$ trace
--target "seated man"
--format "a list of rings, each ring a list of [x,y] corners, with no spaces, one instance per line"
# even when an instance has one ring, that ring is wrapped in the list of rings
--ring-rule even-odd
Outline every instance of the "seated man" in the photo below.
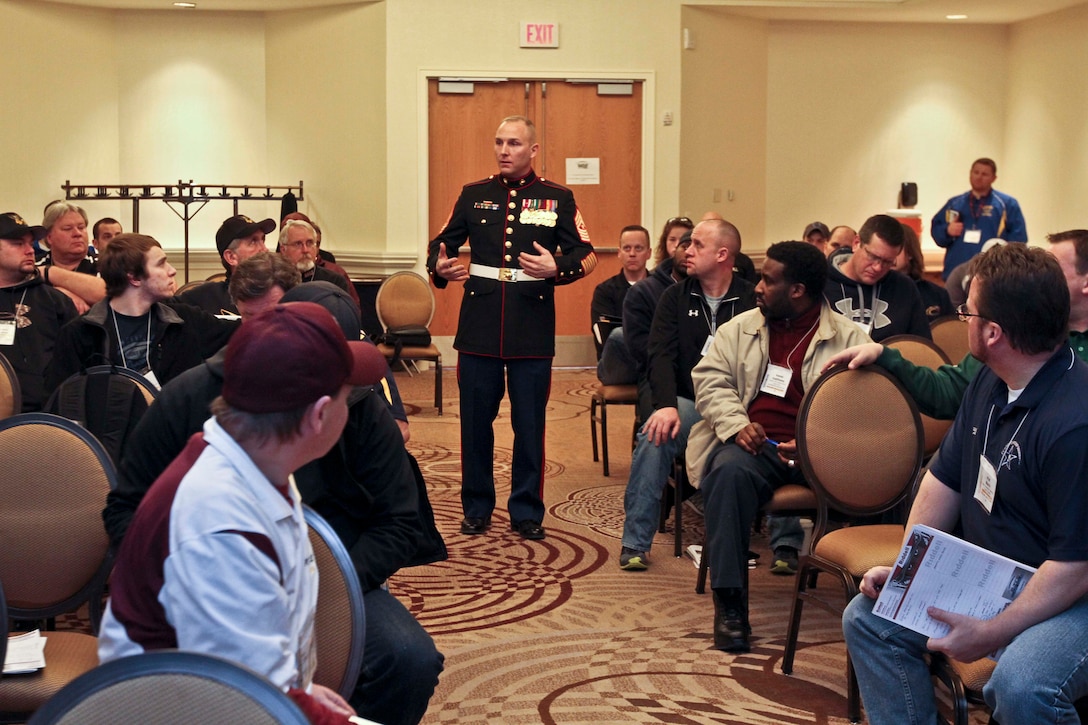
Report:
[[[94,365],[109,364],[130,369],[142,375],[157,387],[212,355],[223,346],[237,328],[237,321],[220,319],[190,305],[167,301],[174,296],[176,271],[169,263],[158,241],[151,237],[139,234],[123,234],[114,238],[99,259],[100,271],[107,288],[107,298],[95,304],[87,314],[74,320],[61,329],[53,359],[46,371],[46,392],[51,393],[69,376]]]
[[[885,348],[877,343],[872,343],[848,349],[830,359],[827,368],[837,364],[847,364],[853,368],[875,362],[898,378],[913,397],[922,413],[938,419],[953,419],[959,410],[965,390],[984,365],[970,353],[955,365],[943,365],[936,369],[915,365],[903,358],[897,350]],[[1088,361],[1088,230],[1078,229],[1048,235],[1051,253],[1057,260],[1062,270],[1070,295],[1070,310],[1068,328],[1068,343],[1080,359]]]
[[[200,308],[213,315],[229,314],[235,316],[239,312],[229,294],[230,277],[241,262],[261,252],[267,252],[266,235],[275,230],[276,225],[273,219],[267,219],[257,222],[244,215],[237,215],[224,220],[216,234],[216,245],[226,272],[226,279],[219,281],[210,281],[192,288],[177,297],[180,301]]]
[[[33,242],[45,235],[46,230],[39,226],[29,226],[18,214],[8,212],[0,215],[0,311],[0,351],[15,371],[21,391],[22,412],[39,411],[44,403],[44,369],[53,355],[55,342],[62,327],[78,315],[70,298],[44,283],[34,263]]]
[[[832,308],[854,322],[876,342],[898,334],[912,334],[932,339],[923,304],[913,281],[894,270],[897,258],[904,246],[903,230],[899,221],[887,215],[871,216],[863,225],[851,249],[837,251],[828,258],[829,272],[824,294]]]
[[[337,274],[344,278],[348,283],[347,290],[357,307],[361,308],[361,301],[348,273],[344,268],[337,264],[335,256],[322,247],[322,232],[320,227],[307,216],[300,212],[292,212],[283,217],[281,225],[291,220],[300,220],[308,223],[313,227],[317,253],[314,258],[315,265]]]
[[[111,580],[111,593],[99,635],[99,658],[104,662],[153,650],[173,648],[222,656],[251,668],[288,692],[313,720],[334,717],[341,723],[355,712],[338,694],[312,682],[316,659],[313,625],[317,600],[317,571],[292,472],[336,445],[348,416],[347,402],[354,385],[372,385],[384,374],[384,360],[372,345],[346,342],[331,315],[317,304],[281,305],[250,320],[234,339],[225,359],[222,394],[212,403],[213,416],[157,481],[141,504],[117,556]]]
[[[802,238],[803,240],[819,249],[823,254],[827,255],[827,244],[831,234],[829,228],[822,222],[817,221],[807,225],[804,230]]]
[[[687,278],[664,290],[654,316],[649,341],[649,386],[654,410],[639,432],[624,500],[625,517],[619,568],[626,570],[645,570],[649,562],[649,553],[657,526],[661,498],[673,460],[686,446],[689,430],[700,418],[695,409],[691,370],[702,357],[714,330],[737,314],[752,309],[755,303],[753,286],[733,273],[734,257],[741,244],[739,231],[729,222],[713,220],[699,223],[694,229],[686,253]]]
[[[278,246],[278,251],[300,271],[303,282],[324,281],[333,284],[342,289],[350,295],[352,285],[344,276],[316,264],[317,251],[316,232],[310,223],[296,219],[285,221],[281,227]],[[358,299],[354,298],[358,308]]]
[[[624,340],[622,325],[623,303],[628,291],[638,282],[647,277],[647,264],[650,254],[649,232],[639,225],[629,225],[621,231],[619,243],[619,259],[622,266],[618,273],[597,285],[594,291],[591,307],[591,326],[598,349],[598,379],[606,385],[630,384],[637,382],[637,371]]]
[[[771,500],[775,489],[788,483],[804,484],[800,470],[796,466],[795,421],[804,393],[818,377],[825,360],[846,347],[869,339],[857,326],[830,309],[823,297],[828,264],[819,250],[805,242],[781,242],[770,246],[755,293],[758,310],[743,313],[718,329],[703,360],[692,371],[696,407],[702,418],[691,431],[687,452],[688,473],[694,483],[701,477],[715,613],[713,630],[715,648],[730,652],[749,652],[748,594],[745,588],[750,533],[761,506]],[[803,544],[800,530],[789,545],[796,551]]]
[[[367,614],[363,668],[351,702],[365,718],[391,725],[416,723],[423,717],[444,662],[429,635],[402,604],[381,585],[400,568],[445,559],[445,548],[433,520],[424,484],[391,416],[387,402],[368,388],[354,391],[349,398],[348,422],[337,446],[294,473],[302,499],[328,520],[349,551],[363,588]],[[108,495],[103,517],[112,542],[119,546],[136,509],[155,480],[209,417],[209,405],[223,389],[225,350],[167,384],[139,422],[119,466],[119,486]],[[279,255],[265,252],[240,263],[231,279],[231,290],[244,321],[280,301],[314,301],[331,313],[347,339],[359,339],[359,318],[353,302],[340,289],[322,282],[297,285],[298,271]]]
[[[937,722],[937,708],[926,655],[932,650],[967,663],[999,651],[996,668],[982,692],[995,720],[1004,723],[1079,722],[1073,703],[1088,693],[1088,540],[1083,533],[1088,511],[1088,412],[1083,403],[1088,386],[1088,366],[1067,345],[1069,302],[1060,265],[1041,249],[1009,244],[979,255],[966,309],[972,354],[985,364],[969,386],[960,411],[914,500],[907,527],[923,524],[946,531],[960,530],[964,540],[1037,569],[1017,598],[992,618],[983,620],[930,607],[926,613],[951,627],[946,636],[931,639],[874,615],[871,608],[892,567],[877,566],[864,575],[858,594],[843,613],[843,629],[870,723]]]
[[[92,238],[90,247],[92,251],[96,255],[106,248],[110,240],[124,231],[119,221],[111,217],[104,217],[95,222],[92,228]]]
[[[98,278],[96,256],[90,252],[87,230],[88,219],[85,211],[79,206],[63,201],[53,201],[45,208],[43,223],[46,233],[43,241],[48,244],[48,251],[37,261],[44,280],[68,296],[81,314],[105,296],[105,284]]]

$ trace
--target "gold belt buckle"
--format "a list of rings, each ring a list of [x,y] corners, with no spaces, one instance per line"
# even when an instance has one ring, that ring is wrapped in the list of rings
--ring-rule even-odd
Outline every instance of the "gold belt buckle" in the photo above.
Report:
[[[515,282],[517,278],[516,275],[517,270],[513,268],[500,268],[498,278],[500,281],[507,282]]]

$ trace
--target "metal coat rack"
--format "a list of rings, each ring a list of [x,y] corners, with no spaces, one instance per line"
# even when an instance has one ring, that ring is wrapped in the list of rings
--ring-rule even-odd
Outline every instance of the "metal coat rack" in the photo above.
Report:
[[[189,221],[211,201],[233,201],[234,216],[239,213],[239,200],[280,201],[290,192],[300,201],[304,200],[302,180],[297,186],[284,186],[257,184],[206,184],[179,180],[173,184],[126,184],[112,185],[90,184],[73,184],[68,179],[62,187],[68,201],[115,199],[132,201],[132,226],[134,232],[139,232],[139,209],[141,201],[162,200],[184,223],[184,272],[186,281],[189,276]],[[198,205],[195,209],[189,210],[194,203]]]

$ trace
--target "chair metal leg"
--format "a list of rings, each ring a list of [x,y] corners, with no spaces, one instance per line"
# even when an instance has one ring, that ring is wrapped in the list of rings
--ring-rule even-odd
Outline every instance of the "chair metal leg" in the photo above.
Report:
[[[608,447],[609,446],[607,424],[607,400],[602,399],[600,407],[601,412],[600,416],[601,430],[601,450],[603,469],[603,474],[606,478],[610,476]]]
[[[700,594],[704,594],[708,571],[708,559],[707,538],[704,533],[697,582],[695,589],[696,593]]]
[[[442,417],[443,411],[443,390],[442,367],[441,359],[440,358],[434,362],[435,368],[435,405],[438,411],[438,415]]]
[[[597,411],[598,401],[596,397],[591,398],[591,413],[590,418],[593,461],[599,462],[597,427],[597,420],[598,422]]]
[[[802,594],[806,591],[809,580],[809,558],[806,554],[800,557],[800,564],[795,583],[794,596],[791,608],[791,613],[788,625],[786,642],[780,667],[782,672],[787,675],[792,674],[794,658],[796,649],[803,606]]]

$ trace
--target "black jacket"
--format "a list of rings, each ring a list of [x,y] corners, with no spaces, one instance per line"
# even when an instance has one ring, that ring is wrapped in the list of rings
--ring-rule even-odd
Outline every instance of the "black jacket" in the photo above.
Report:
[[[303,501],[328,520],[348,549],[366,592],[376,588],[401,567],[444,559],[446,552],[423,488],[422,492],[400,432],[383,399],[368,388],[359,388],[349,398],[349,418],[339,442],[325,455],[294,474]],[[224,350],[204,363],[186,372],[165,387],[134,430],[119,466],[119,486],[108,494],[103,519],[112,542],[119,544],[140,501],[153,483],[210,415],[209,406],[222,389]]]
[[[15,371],[21,389],[22,413],[40,410],[45,401],[45,370],[53,356],[56,342],[64,325],[78,317],[77,309],[67,296],[48,285],[36,273],[25,281],[13,286],[0,288],[0,312],[14,315],[16,326],[14,345],[0,347],[0,353],[6,357]]]
[[[236,320],[221,320],[196,307],[175,301],[156,303],[152,308],[150,366],[161,386],[185,371],[201,363],[225,345],[240,323]],[[53,359],[46,372],[46,392],[50,393],[70,376],[95,365],[110,364],[124,366],[113,325],[110,321],[108,298],[93,305],[87,313],[64,326],[59,334]]]
[[[714,316],[705,299],[698,279],[690,277],[664,291],[658,304],[649,339],[649,380],[652,392],[652,408],[676,407],[678,396],[694,400],[694,390],[690,372],[701,359],[707,339],[725,322],[737,315],[755,307],[755,288],[751,283],[735,275]]]
[[[623,320],[624,340],[632,357],[636,363],[638,378],[640,382],[648,376],[648,349],[650,333],[658,302],[665,289],[672,286],[675,282],[672,273],[674,264],[671,258],[657,265],[648,277],[635,284],[624,299],[623,310]]]
[[[506,180],[498,175],[464,186],[445,227],[429,244],[427,266],[436,287],[444,288],[449,282],[435,273],[440,243],[445,243],[447,255],[452,259],[467,240],[471,245],[471,262],[498,268],[519,268],[519,253],[538,254],[532,243],[537,242],[556,256],[557,275],[552,279],[507,282],[471,275],[465,283],[454,347],[461,352],[506,358],[553,357],[555,348],[554,286],[573,282],[592,272],[597,260],[571,190],[540,178],[532,172],[521,180]]]

